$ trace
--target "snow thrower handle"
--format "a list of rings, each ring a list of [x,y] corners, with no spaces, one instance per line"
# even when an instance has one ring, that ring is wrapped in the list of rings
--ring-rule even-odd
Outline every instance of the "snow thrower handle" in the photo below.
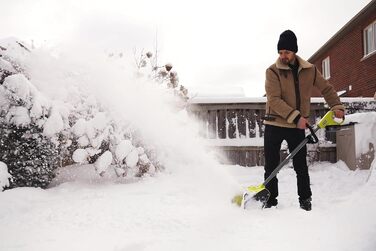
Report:
[[[330,126],[341,125],[344,121],[344,119],[343,119],[340,121],[339,121],[336,119],[333,111],[328,111],[319,122],[318,121],[317,127],[321,128],[325,128],[326,126]]]
[[[316,133],[320,128],[318,126],[315,130],[308,124],[306,124],[306,125],[309,130],[311,134],[307,135],[306,137],[308,140],[307,144],[314,144],[319,142],[317,141],[319,141],[317,136]]]
[[[324,128],[328,126],[336,126],[340,125],[344,122],[344,118],[342,119],[337,119],[333,111],[328,111],[324,116],[318,123],[316,128],[314,129],[308,124],[306,124],[307,128],[309,129],[311,134],[306,136],[306,137],[308,140],[308,142],[306,143],[313,144],[318,143],[318,138],[316,134],[316,132],[320,129]]]

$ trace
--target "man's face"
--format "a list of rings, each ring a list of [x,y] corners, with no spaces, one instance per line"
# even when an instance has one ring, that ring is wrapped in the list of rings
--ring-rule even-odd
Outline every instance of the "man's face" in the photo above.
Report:
[[[295,53],[291,51],[287,50],[279,50],[279,58],[282,63],[287,65],[288,64],[292,64],[295,60]]]

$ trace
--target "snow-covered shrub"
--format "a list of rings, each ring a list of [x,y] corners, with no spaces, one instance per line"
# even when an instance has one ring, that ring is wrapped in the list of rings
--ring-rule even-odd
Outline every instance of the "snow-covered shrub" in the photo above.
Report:
[[[9,185],[9,188],[26,186],[46,188],[55,176],[55,172],[58,166],[59,160],[58,150],[48,137],[43,136],[41,129],[31,124],[25,127],[19,127],[15,125],[2,122],[0,124],[0,158],[8,167],[8,171],[12,178]]]
[[[12,178],[7,186],[9,188],[22,186],[47,187],[55,175],[55,171],[58,166],[58,152],[55,144],[47,137],[43,135],[43,129],[37,124],[47,116],[48,106],[43,101],[43,97],[31,83],[23,73],[24,72],[20,64],[15,61],[10,55],[1,53],[0,74],[1,74],[0,85],[0,113],[1,117],[0,124],[0,159],[5,163]],[[26,50],[20,42],[11,49],[18,48],[22,51]],[[21,52],[15,56],[23,55]],[[3,46],[2,51],[7,50]]]
[[[16,41],[10,40],[3,46],[1,42],[0,61],[0,105],[1,125],[4,132],[0,136],[5,145],[3,146],[8,157],[4,161],[8,166],[11,173],[15,178],[12,187],[26,185],[46,187],[53,176],[58,163],[57,156],[59,156],[59,167],[76,163],[82,164],[87,163],[93,164],[99,175],[104,175],[108,167],[112,166],[120,177],[130,175],[141,176],[147,173],[152,173],[161,168],[155,152],[152,147],[143,145],[141,137],[137,136],[136,130],[128,122],[116,120],[109,110],[105,107],[93,96],[75,86],[68,87],[66,99],[52,99],[47,94],[40,91],[28,75],[24,62],[30,52],[27,48]],[[39,170],[44,178],[43,182],[36,182],[32,178],[28,179],[27,175],[33,175]],[[15,163],[21,147],[26,153]],[[35,162],[29,161],[28,156],[37,157]],[[11,138],[17,138],[11,145],[4,142],[12,142]],[[30,145],[34,148],[28,152]],[[43,156],[50,156],[44,160]]]
[[[135,131],[127,122],[121,121],[115,121],[110,112],[101,106],[91,97],[91,106],[86,99],[83,95],[80,100],[80,104],[71,103],[74,108],[71,112],[69,119],[71,126],[65,133],[69,137],[70,145],[65,149],[67,150],[64,158],[66,163],[93,163],[96,170],[100,175],[104,175],[109,166],[113,166],[116,172],[120,176],[125,176],[131,173],[140,176],[148,172],[153,173],[157,164],[152,164],[153,161],[148,158],[147,166],[152,168],[145,168],[145,163],[141,165],[138,161],[138,155],[132,154],[132,150],[144,147],[141,139],[137,139]],[[144,152],[149,152],[152,150],[144,150]]]

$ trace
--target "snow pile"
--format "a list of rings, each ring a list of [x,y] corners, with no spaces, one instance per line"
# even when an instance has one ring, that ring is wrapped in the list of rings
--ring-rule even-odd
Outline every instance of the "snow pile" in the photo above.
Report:
[[[133,147],[132,143],[128,140],[122,140],[117,146],[115,151],[115,155],[116,157],[119,161],[123,161],[131,152],[134,147]]]
[[[96,170],[100,175],[104,175],[105,172],[107,168],[111,165],[112,161],[112,155],[110,151],[106,151],[100,156],[94,164]]]
[[[365,154],[372,149],[369,148],[371,143],[376,148],[376,112],[369,112],[365,113],[357,113],[346,116],[344,123],[356,122],[355,126],[356,148],[356,153],[357,159],[361,154]]]
[[[376,167],[376,157],[371,164],[369,174],[367,178],[367,182],[368,182],[375,185],[376,187],[376,169],[375,171]]]
[[[49,104],[40,102],[46,100],[43,96],[30,82],[23,74],[16,74],[12,75],[5,78],[3,83],[0,87],[0,96],[4,97],[3,103],[0,108],[3,111],[9,110],[5,117],[6,122],[13,124],[17,126],[25,126],[29,125],[32,121],[39,122],[38,119],[45,115],[45,114],[49,108]]]
[[[72,160],[73,158],[74,162],[81,164],[87,164],[90,157],[90,156],[87,150],[79,148],[73,152]]]
[[[9,186],[9,179],[11,179],[11,175],[8,173],[8,169],[6,164],[5,163],[0,161],[0,189],[2,190],[7,187]]]

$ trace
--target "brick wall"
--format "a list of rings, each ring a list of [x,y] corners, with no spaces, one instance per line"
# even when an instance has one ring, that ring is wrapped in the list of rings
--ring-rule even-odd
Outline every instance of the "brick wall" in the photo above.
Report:
[[[337,91],[346,90],[348,91],[346,96],[351,97],[373,97],[376,91],[376,53],[366,58],[363,58],[364,51],[363,46],[363,29],[376,20],[376,11],[367,17],[364,17],[353,29],[343,36],[340,40],[325,51],[322,52],[320,57],[315,61],[310,63],[314,63],[321,73],[322,71],[322,60],[329,56],[330,58],[330,83],[334,86]],[[314,89],[313,96],[321,96],[317,90]],[[350,85],[352,86],[352,90],[348,90]]]

